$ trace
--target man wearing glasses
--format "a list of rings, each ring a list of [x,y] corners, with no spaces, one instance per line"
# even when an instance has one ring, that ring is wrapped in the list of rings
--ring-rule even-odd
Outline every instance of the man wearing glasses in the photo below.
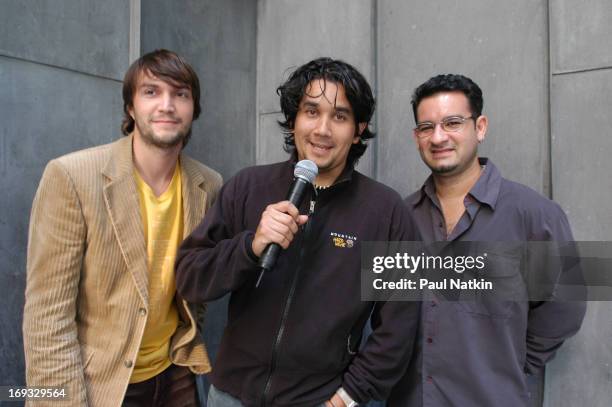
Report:
[[[482,114],[483,101],[481,89],[470,79],[461,75],[448,74],[433,77],[416,89],[411,100],[416,124],[413,135],[423,161],[431,170],[431,175],[420,189],[406,199],[424,241],[478,241],[482,242],[573,241],[568,221],[560,206],[525,186],[505,179],[489,158],[478,158],[478,146],[485,138],[489,119]],[[565,339],[576,333],[580,327],[585,311],[584,302],[536,301],[440,301],[440,295],[428,291],[424,297],[417,345],[406,374],[392,392],[388,406],[480,406],[513,407],[530,405],[527,375],[540,374],[546,362],[552,358]]]

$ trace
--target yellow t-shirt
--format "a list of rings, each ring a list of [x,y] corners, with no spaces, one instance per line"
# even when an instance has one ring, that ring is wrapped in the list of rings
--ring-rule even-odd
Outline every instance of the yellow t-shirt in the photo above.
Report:
[[[178,311],[174,300],[176,291],[174,271],[174,263],[178,247],[182,240],[183,228],[181,174],[178,162],[172,180],[166,191],[157,197],[149,186],[141,177],[136,170],[134,171],[140,204],[140,210],[143,223],[147,254],[149,278],[149,307],[145,329],[130,382],[135,383],[144,381],[159,374],[170,365],[169,352],[170,341],[178,326]]]

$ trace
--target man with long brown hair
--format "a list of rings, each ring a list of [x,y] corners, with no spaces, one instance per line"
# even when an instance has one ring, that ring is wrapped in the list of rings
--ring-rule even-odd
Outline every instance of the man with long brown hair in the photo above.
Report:
[[[200,114],[200,89],[197,75],[188,63],[172,51],[158,50],[143,56],[131,65],[125,76],[123,87],[124,113],[122,132],[126,136],[115,142],[70,154],[51,161],[46,168],[33,203],[29,234],[26,297],[23,328],[28,386],[63,389],[66,395],[64,402],[54,400],[52,405],[125,406],[198,406],[194,374],[209,372],[210,364],[197,324],[201,313],[175,294],[174,260],[178,246],[199,222],[216,197],[222,179],[216,172],[181,153],[191,134],[191,124]]]

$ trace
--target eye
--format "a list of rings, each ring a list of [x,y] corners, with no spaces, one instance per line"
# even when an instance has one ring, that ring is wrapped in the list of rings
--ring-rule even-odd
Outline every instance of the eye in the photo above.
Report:
[[[189,91],[187,90],[181,90],[177,92],[177,96],[183,98],[187,98],[187,99],[191,97],[191,95]]]
[[[445,119],[443,122],[444,129],[447,131],[457,131],[461,129],[464,122],[465,121],[461,118],[457,117],[450,117],[452,118]]]
[[[334,118],[339,121],[346,121],[348,118],[346,114],[342,112],[336,112]]]
[[[427,134],[433,132],[434,128],[435,127],[433,123],[426,122],[424,123],[418,124],[416,129],[418,133]]]
[[[315,109],[311,107],[306,107],[304,111],[305,112],[307,116],[313,117],[316,116],[317,113],[316,109]]]
[[[155,88],[144,88],[143,93],[145,95],[150,96],[155,95],[156,91]]]

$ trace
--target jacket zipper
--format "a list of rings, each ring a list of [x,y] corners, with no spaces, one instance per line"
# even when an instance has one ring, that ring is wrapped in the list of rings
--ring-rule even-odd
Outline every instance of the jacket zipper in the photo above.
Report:
[[[315,193],[314,200],[310,201],[308,216],[308,220],[304,228],[300,249],[299,261],[299,265],[294,275],[289,294],[286,301],[281,320],[281,323],[275,340],[271,358],[270,368],[263,393],[261,405],[262,407],[266,405],[266,399],[269,393],[271,386],[271,381],[278,357],[278,352],[282,338],[283,338],[285,325],[296,288],[299,275],[302,268],[302,261],[304,257],[305,246],[310,232],[316,201],[316,190]]]

